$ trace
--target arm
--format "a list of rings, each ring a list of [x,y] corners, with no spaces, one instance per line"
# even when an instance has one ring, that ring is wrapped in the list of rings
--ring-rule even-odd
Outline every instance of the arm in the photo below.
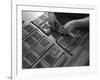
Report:
[[[80,23],[78,24],[82,27],[89,27],[89,17],[87,17],[82,19],[76,20],[76,23]]]
[[[86,18],[75,20],[70,21],[65,24],[64,26],[59,29],[59,31],[61,34],[65,34],[69,32],[73,29],[77,27],[87,27],[88,29],[89,25],[89,17],[86,17]]]

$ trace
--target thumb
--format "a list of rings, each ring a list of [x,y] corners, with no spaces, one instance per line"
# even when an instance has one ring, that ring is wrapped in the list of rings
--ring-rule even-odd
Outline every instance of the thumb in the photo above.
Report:
[[[66,31],[71,32],[76,26],[76,22],[77,21],[73,20],[68,22],[64,25],[64,30],[68,30]]]
[[[54,13],[49,13],[48,23],[50,24],[52,29],[54,29],[54,27],[55,17]]]
[[[73,20],[69,22],[68,22],[63,26],[59,29],[59,33],[64,34],[66,34],[72,31],[73,28],[75,28],[75,21]]]
[[[67,28],[66,30],[64,26],[62,26],[60,27],[58,32],[61,34],[65,34],[68,33]]]

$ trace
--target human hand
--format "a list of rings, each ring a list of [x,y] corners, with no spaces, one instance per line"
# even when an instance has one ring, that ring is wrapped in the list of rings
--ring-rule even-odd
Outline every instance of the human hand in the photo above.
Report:
[[[68,22],[64,25],[65,26],[60,27],[58,32],[61,34],[65,34],[64,35],[72,31],[74,28],[79,26],[81,24],[76,21],[78,20],[73,20]]]
[[[59,31],[57,31],[61,34],[65,34],[71,32],[74,28],[79,27],[85,27],[89,28],[89,17],[86,17],[86,18],[75,20],[70,21],[65,24],[64,26],[60,27]]]
[[[60,26],[60,24],[56,18],[55,14],[51,12],[50,11],[49,16],[48,22],[50,25],[52,30],[54,31],[58,31]]]

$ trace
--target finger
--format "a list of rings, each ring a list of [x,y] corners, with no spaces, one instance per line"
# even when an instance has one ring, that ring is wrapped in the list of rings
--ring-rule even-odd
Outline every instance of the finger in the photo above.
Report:
[[[63,32],[64,34],[69,33],[73,30],[74,26],[70,24],[64,26],[64,31]]]
[[[48,24],[50,24],[50,28],[53,30],[54,30],[54,26],[55,18],[53,13],[49,13]]]
[[[50,24],[50,27],[53,31],[54,29],[54,23],[48,23]]]
[[[62,34],[64,30],[64,27],[60,27],[58,31],[61,35]]]
[[[75,26],[71,25],[66,28],[67,30],[67,32],[71,32],[74,28],[74,27]]]
[[[66,29],[64,29],[62,34],[66,35],[66,34],[70,32]]]
[[[54,31],[57,31],[57,33],[60,27],[59,22],[58,24],[55,20],[54,24],[54,28],[53,26]]]
[[[73,20],[71,21],[70,21],[64,25],[65,29],[67,29],[68,32],[72,31],[75,27],[76,26],[76,22],[77,21]]]
[[[60,35],[61,34],[65,34],[64,35],[68,33],[69,33],[69,32],[65,26],[62,26],[59,30]]]

